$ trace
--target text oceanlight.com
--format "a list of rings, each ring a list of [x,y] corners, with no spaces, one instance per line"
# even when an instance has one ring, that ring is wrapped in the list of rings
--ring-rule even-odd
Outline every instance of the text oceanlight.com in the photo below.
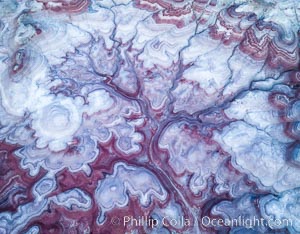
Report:
[[[147,226],[153,228],[160,226],[164,226],[167,227],[171,226],[176,227],[184,227],[198,225],[206,227],[220,227],[224,226],[229,227],[244,227],[248,228],[259,227],[269,227],[273,229],[285,227],[293,226],[292,220],[288,219],[267,219],[255,216],[251,217],[238,216],[237,218],[213,218],[208,216],[204,216],[198,219],[195,223],[193,219],[186,218],[182,216],[175,218],[167,216],[157,219],[152,217],[146,216],[140,216],[136,217],[130,216],[125,216],[121,218],[119,217],[112,217],[111,222],[112,225],[118,225],[138,227],[143,227]]]
[[[237,218],[229,219],[215,218],[211,218],[207,216],[203,216],[201,220],[201,224],[204,226],[209,227],[218,227],[222,226],[235,227],[243,227],[250,228],[262,226],[273,228],[278,228],[292,226],[292,220],[288,219],[267,219],[255,216],[251,217],[238,216]]]

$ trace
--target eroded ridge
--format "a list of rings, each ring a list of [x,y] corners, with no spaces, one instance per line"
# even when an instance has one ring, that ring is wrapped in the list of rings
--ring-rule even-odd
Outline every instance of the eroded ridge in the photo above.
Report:
[[[159,0],[75,0],[71,1],[63,0],[2,0],[0,6],[0,233],[224,233],[300,233],[300,227],[300,103],[299,30],[300,4],[297,0],[185,0],[181,1]]]

